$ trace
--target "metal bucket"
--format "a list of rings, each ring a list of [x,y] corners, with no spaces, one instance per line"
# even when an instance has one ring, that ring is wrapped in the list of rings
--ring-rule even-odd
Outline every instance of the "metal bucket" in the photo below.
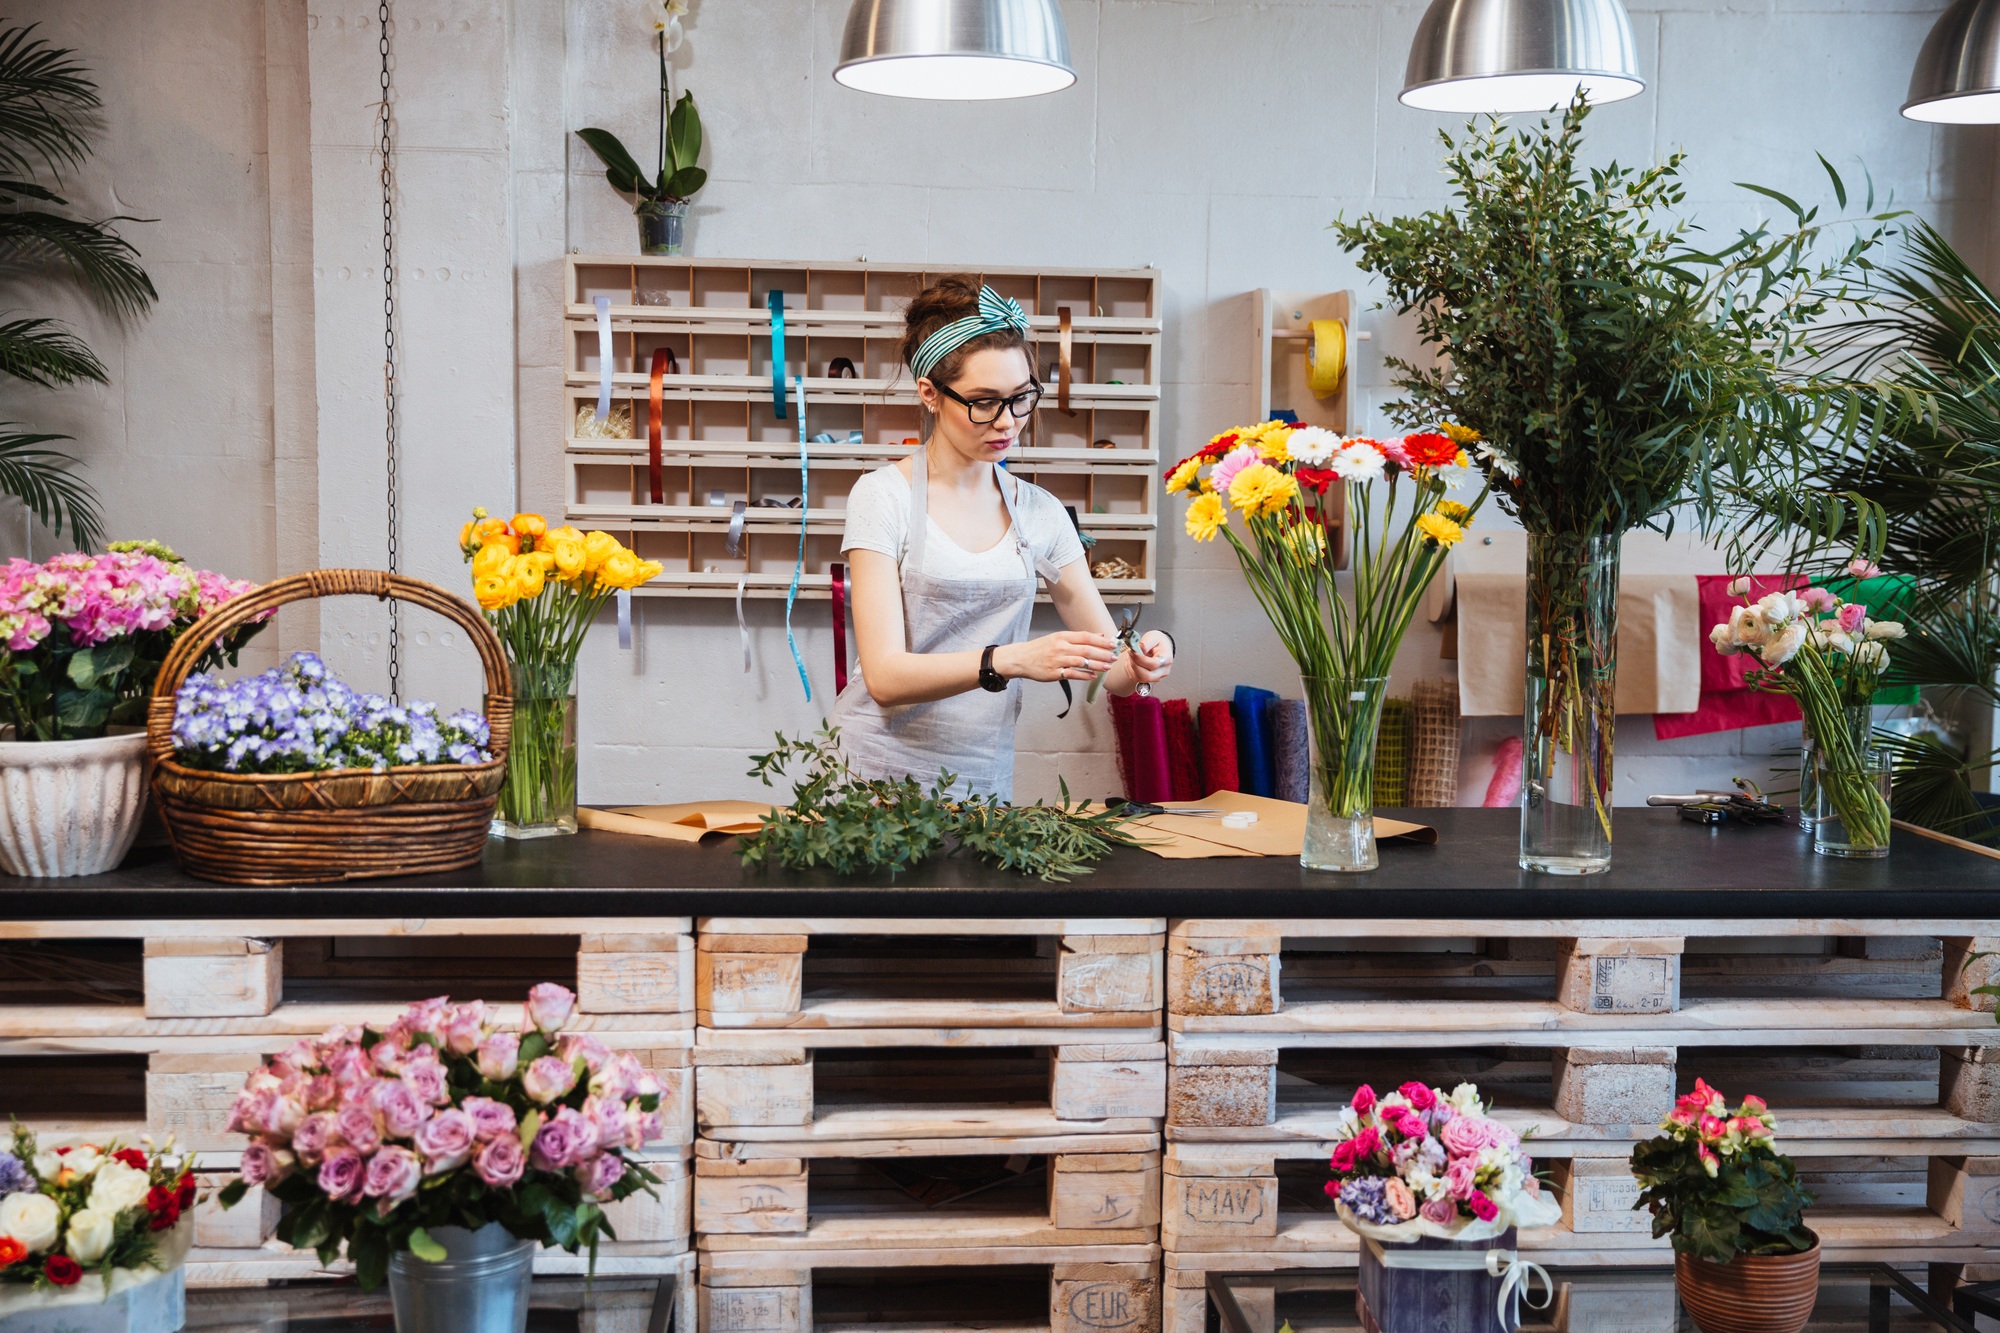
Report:
[[[403,1251],[392,1255],[388,1274],[397,1333],[524,1333],[529,1309],[535,1242],[519,1240],[497,1222],[475,1231],[456,1227],[437,1227],[429,1233],[448,1252],[445,1261],[427,1262]]]

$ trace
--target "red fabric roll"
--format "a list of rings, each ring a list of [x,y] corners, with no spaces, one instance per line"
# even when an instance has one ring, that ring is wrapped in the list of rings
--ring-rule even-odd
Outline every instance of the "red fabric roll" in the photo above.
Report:
[[[1126,792],[1129,799],[1149,803],[1173,799],[1163,707],[1159,697],[1134,695],[1126,698],[1113,697],[1114,718],[1124,718],[1117,724],[1124,756],[1121,766],[1126,778]]]
[[[1232,705],[1229,701],[1208,701],[1198,705],[1201,784],[1203,790],[1196,799],[1218,792],[1240,790],[1235,723]]]
[[[1183,801],[1201,800],[1206,794],[1201,787],[1200,757],[1196,739],[1193,715],[1185,698],[1165,700],[1164,709],[1168,765],[1173,799]]]

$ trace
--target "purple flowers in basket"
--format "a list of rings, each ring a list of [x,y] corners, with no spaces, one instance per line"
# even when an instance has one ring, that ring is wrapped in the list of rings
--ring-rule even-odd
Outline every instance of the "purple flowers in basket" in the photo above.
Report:
[[[205,674],[190,676],[177,693],[173,736],[177,759],[190,767],[241,773],[277,774],[353,768],[383,771],[396,765],[482,764],[490,759],[488,722],[483,715],[466,709],[440,718],[436,705],[420,701],[399,705],[380,695],[358,692],[336,679],[317,655],[300,651],[280,667],[227,684]]]

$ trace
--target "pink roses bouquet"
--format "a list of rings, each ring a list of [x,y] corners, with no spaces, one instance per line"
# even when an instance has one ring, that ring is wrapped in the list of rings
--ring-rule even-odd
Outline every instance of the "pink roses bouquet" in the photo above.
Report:
[[[632,1155],[662,1135],[659,1082],[629,1053],[609,1051],[594,1035],[560,1033],[574,1011],[575,995],[559,985],[541,984],[530,991],[519,1032],[500,1031],[495,1013],[481,1000],[454,1005],[442,997],[416,1004],[383,1031],[340,1026],[271,1057],[249,1076],[232,1109],[229,1128],[252,1136],[236,1179],[220,1193],[225,1208],[260,1184],[286,1205],[276,1233],[287,1244],[316,1251],[329,1264],[344,1247],[364,1289],[380,1285],[393,1251],[437,1261],[446,1256],[427,1228],[450,1225],[474,1230],[496,1221],[517,1237],[573,1251],[616,1236],[602,1208],[658,1182]]]
[[[1489,1117],[1475,1085],[1461,1084],[1450,1094],[1416,1081],[1381,1096],[1363,1084],[1345,1110],[1331,1164],[1333,1178],[1324,1186],[1342,1221],[1358,1234],[1385,1242],[1405,1242],[1427,1237],[1466,1241],[1490,1239],[1512,1227],[1549,1225],[1560,1217],[1560,1204],[1542,1189],[1515,1130]]]

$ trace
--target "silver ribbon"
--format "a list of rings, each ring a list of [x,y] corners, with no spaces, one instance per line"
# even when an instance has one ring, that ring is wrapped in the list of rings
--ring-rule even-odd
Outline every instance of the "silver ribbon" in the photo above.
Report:
[[[743,671],[747,674],[752,671],[751,643],[745,615],[744,601],[747,587],[747,575],[740,576],[735,593],[735,608],[743,659]]]
[[[733,558],[741,553],[747,509],[747,503],[743,500],[736,500],[733,506],[732,515],[726,535],[726,553]]]
[[[609,310],[611,302],[607,296],[596,296],[594,301],[597,317],[598,345],[600,364],[600,383],[595,419],[601,423],[607,419],[610,407],[613,383],[613,333]]]
[[[1496,1248],[1483,1249],[1425,1250],[1370,1240],[1366,1241],[1383,1267],[1435,1271],[1483,1271],[1502,1280],[1497,1299],[1497,1315],[1502,1329],[1518,1329],[1519,1323],[1515,1300],[1534,1310],[1547,1310],[1554,1301],[1555,1286],[1546,1269],[1521,1257],[1514,1251]],[[1538,1277],[1545,1290],[1540,1303],[1532,1297],[1533,1283]]]
[[[618,641],[620,650],[632,649],[632,594],[630,589],[619,589],[615,596],[618,630]]]

